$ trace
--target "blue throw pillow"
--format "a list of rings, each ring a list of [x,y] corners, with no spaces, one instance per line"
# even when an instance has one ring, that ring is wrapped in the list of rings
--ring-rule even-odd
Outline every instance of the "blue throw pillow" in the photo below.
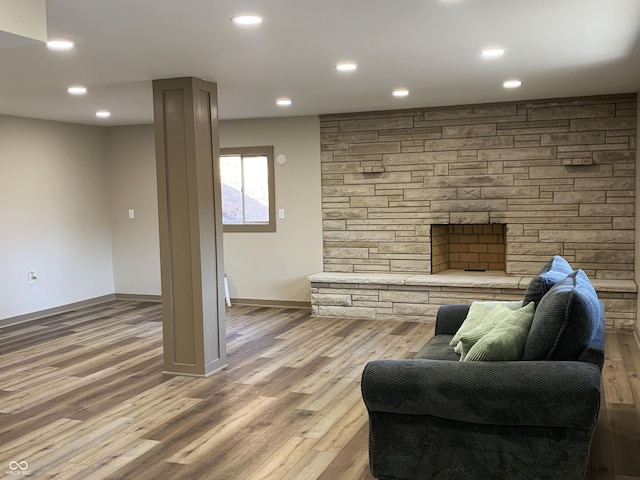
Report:
[[[598,297],[587,276],[582,270],[578,270],[554,285],[551,289],[542,299],[536,309],[530,331],[526,341],[523,353],[523,360],[577,360],[590,342],[593,332],[601,322],[601,309]]]
[[[560,256],[556,255],[548,262],[544,265],[538,275],[531,280],[526,290],[522,304],[525,305],[533,301],[537,307],[543,296],[558,282],[574,271],[566,260]]]

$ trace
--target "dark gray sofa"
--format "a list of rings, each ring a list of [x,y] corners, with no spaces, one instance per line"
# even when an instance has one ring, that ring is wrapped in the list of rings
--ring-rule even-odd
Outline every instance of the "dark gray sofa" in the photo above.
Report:
[[[437,316],[434,336],[414,359],[372,361],[365,367],[362,378],[362,393],[369,415],[369,447],[371,474],[382,480],[435,479],[581,480],[585,475],[593,432],[600,405],[600,379],[604,356],[604,308],[583,271],[566,276],[566,267],[559,274],[553,264],[564,260],[554,257],[531,283],[525,297],[526,301],[535,301],[537,306],[521,360],[493,362],[461,362],[449,342],[462,323],[469,309],[469,305],[449,305],[441,307]]]

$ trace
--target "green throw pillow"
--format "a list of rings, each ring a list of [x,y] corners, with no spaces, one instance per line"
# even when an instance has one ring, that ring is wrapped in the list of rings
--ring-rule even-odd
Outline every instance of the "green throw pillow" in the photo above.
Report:
[[[463,334],[479,325],[480,323],[496,305],[501,304],[506,306],[512,310],[518,310],[522,305],[522,301],[516,301],[503,302],[495,301],[489,301],[487,302],[472,302],[467,316],[457,332],[450,342],[451,346],[456,347],[462,335]]]
[[[469,350],[463,361],[500,361],[519,360],[521,357],[534,314],[535,310],[535,303],[531,302],[524,307],[510,314],[499,323],[488,333],[478,340]]]
[[[472,346],[476,344],[481,338],[489,332],[511,314],[515,312],[504,304],[498,304],[489,312],[487,316],[480,321],[479,325],[466,332],[461,335],[460,340],[454,350],[461,355],[460,361],[463,361]]]

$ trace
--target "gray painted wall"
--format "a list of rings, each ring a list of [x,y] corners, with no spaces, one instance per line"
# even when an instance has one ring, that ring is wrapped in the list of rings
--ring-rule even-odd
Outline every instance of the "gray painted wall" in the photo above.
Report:
[[[84,126],[0,115],[0,318],[7,318],[47,309],[113,293],[114,287],[107,181],[108,171],[106,130],[101,127]],[[37,271],[38,281],[31,286],[27,280],[28,271]]]

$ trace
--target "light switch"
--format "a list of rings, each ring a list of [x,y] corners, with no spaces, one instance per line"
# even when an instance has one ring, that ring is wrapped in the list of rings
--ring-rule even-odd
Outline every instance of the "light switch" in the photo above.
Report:
[[[285,210],[283,209],[279,209],[278,214],[279,219],[284,219],[285,217]]]
[[[134,209],[129,209],[128,212],[129,219],[133,219],[135,218]]]

